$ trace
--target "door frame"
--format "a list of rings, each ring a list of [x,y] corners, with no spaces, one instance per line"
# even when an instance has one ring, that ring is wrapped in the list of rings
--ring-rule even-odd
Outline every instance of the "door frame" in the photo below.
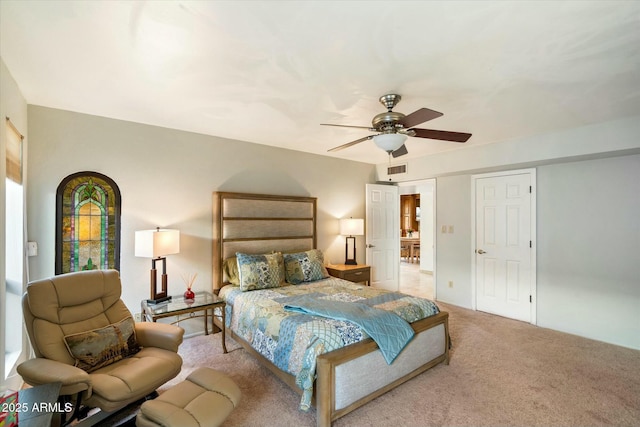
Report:
[[[470,249],[471,259],[471,302],[472,308],[475,312],[477,308],[476,296],[477,298],[476,263],[476,253],[475,255],[477,234],[476,225],[476,187],[478,179],[485,178],[515,175],[529,174],[531,178],[530,218],[532,247],[531,253],[531,291],[530,324],[537,325],[537,299],[536,254],[537,250],[536,213],[536,193],[537,189],[536,172],[536,168],[523,169],[511,170],[480,174],[471,175],[471,245]]]
[[[427,178],[423,179],[401,182],[396,183],[398,187],[409,186],[413,186],[417,187],[429,183],[432,187],[432,196],[429,201],[432,205],[433,226],[431,231],[433,236],[432,260],[433,300],[437,300],[437,285],[436,287],[437,279],[437,241],[438,237],[437,228],[437,209],[436,205],[437,201],[437,178]],[[421,235],[421,245],[422,243],[422,232]]]

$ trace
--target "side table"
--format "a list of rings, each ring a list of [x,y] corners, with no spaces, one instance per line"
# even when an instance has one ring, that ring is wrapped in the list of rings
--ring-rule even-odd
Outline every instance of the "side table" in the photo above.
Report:
[[[208,324],[209,310],[211,310],[211,316],[212,332],[214,329],[214,323],[215,309],[219,307],[221,314],[221,318],[223,327],[221,328],[222,336],[222,346],[224,353],[227,353],[225,334],[225,301],[210,292],[200,291],[202,292],[196,292],[194,300],[187,300],[182,296],[173,296],[171,300],[157,304],[148,303],[146,299],[141,302],[141,320],[144,321],[150,320],[156,323],[157,319],[176,316],[183,314],[190,314],[189,318],[198,317],[204,317],[205,335],[209,334]],[[175,324],[188,318],[179,319],[171,323]],[[198,315],[194,314],[201,311],[204,313]]]
[[[365,282],[368,287],[370,284],[370,271],[371,267],[367,265],[353,265],[337,264],[335,265],[327,265],[326,268],[329,274],[335,277],[354,282]]]

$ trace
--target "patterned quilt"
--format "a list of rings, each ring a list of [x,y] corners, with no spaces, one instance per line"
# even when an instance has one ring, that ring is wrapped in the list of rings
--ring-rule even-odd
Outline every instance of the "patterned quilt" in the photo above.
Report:
[[[294,285],[242,292],[238,286],[227,286],[221,289],[220,296],[227,301],[226,325],[246,341],[257,351],[279,368],[295,377],[296,383],[303,391],[300,409],[306,411],[310,408],[314,382],[317,356],[365,339],[369,337],[361,328],[351,322],[298,313],[284,310],[284,306],[302,295],[307,295],[328,300],[362,303],[374,308],[390,311],[410,323],[436,314],[440,311],[433,301],[362,285],[332,277],[303,285]]]

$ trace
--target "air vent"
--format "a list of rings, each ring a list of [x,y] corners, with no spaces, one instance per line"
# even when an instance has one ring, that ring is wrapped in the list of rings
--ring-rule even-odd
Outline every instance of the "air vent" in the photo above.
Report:
[[[402,174],[407,173],[407,164],[402,164],[400,165],[392,166],[388,167],[388,175]]]

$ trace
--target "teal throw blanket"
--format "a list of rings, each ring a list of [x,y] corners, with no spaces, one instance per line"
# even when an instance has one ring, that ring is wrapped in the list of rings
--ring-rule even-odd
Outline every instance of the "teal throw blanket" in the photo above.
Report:
[[[352,322],[365,331],[378,345],[387,363],[391,364],[413,337],[414,332],[411,326],[399,316],[391,312],[371,307],[365,304],[356,302],[348,302],[314,298],[307,295],[295,298],[289,299],[284,307],[285,311],[296,312]]]

